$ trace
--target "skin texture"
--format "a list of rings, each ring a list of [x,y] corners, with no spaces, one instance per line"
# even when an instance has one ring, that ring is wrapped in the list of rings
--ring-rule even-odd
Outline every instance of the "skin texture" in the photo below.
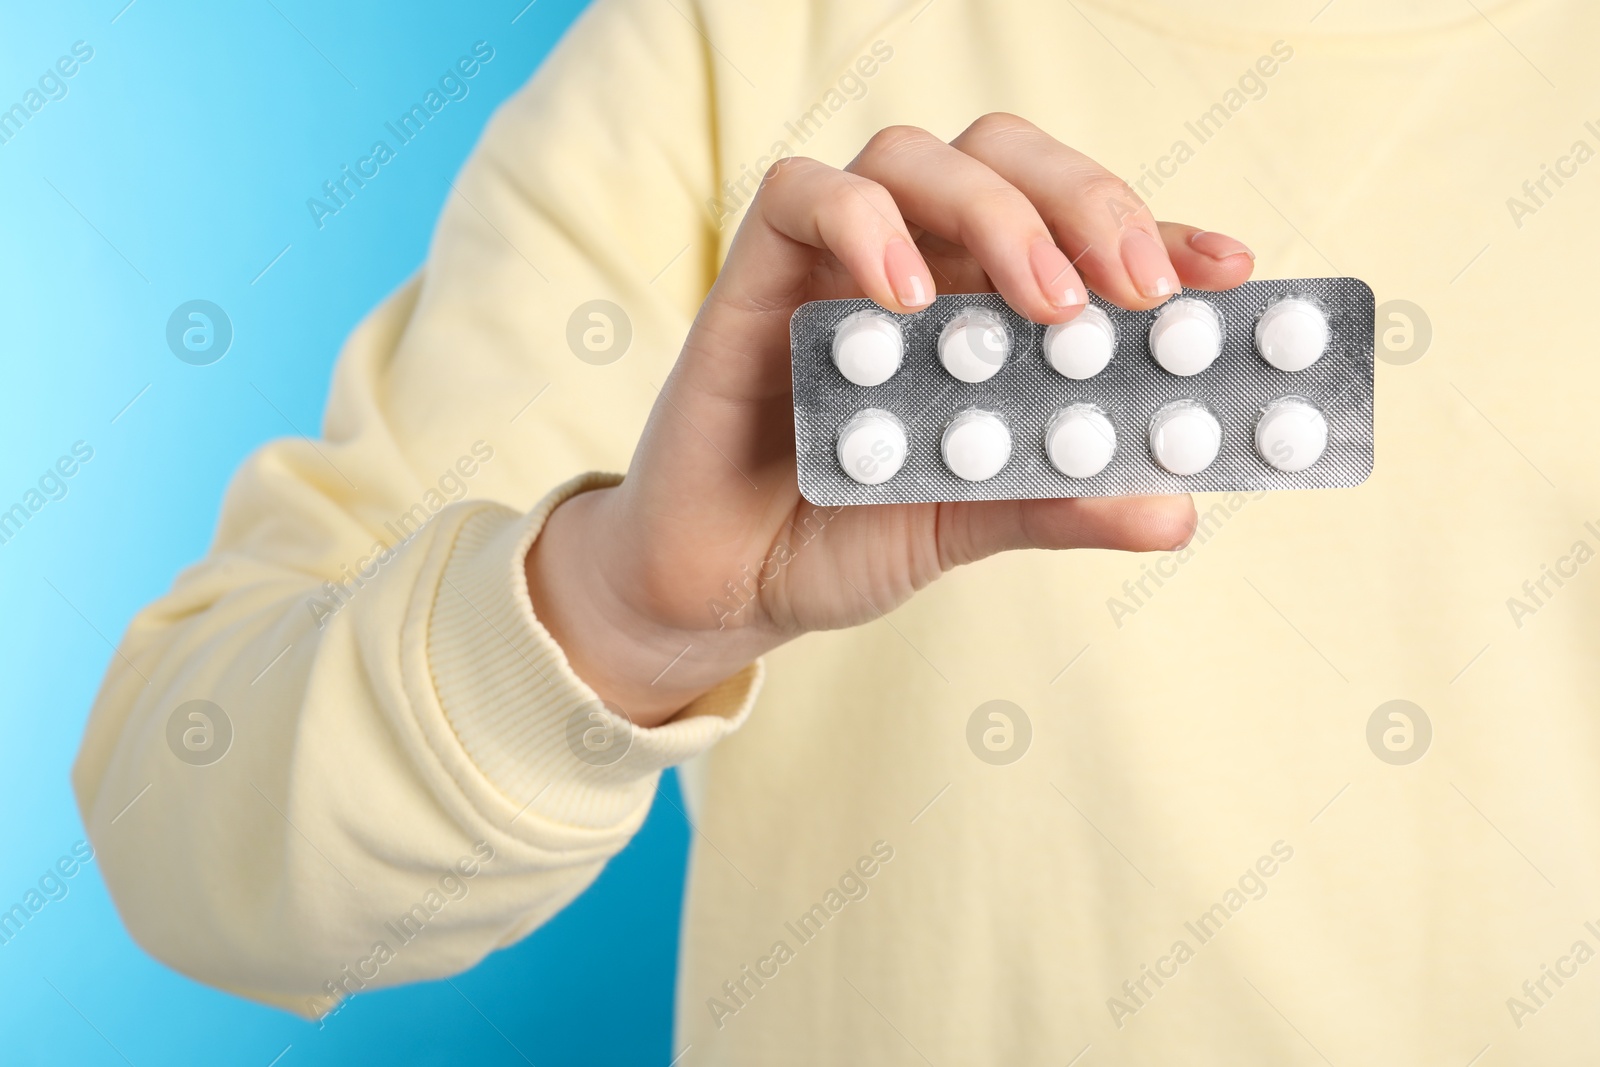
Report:
[[[768,172],[656,403],[622,485],[573,497],[555,510],[525,561],[532,606],[583,680],[639,727],[656,726],[762,654],[809,631],[856,626],[894,609],[948,570],[1008,549],[1093,547],[1138,551],[1168,550],[1189,541],[1196,513],[1188,495],[875,506],[827,510],[825,532],[808,541],[797,525],[823,521],[797,493],[787,326],[794,310],[806,301],[865,295],[894,312],[912,312],[943,292],[997,291],[1016,312],[1044,325],[1069,321],[1086,305],[1086,286],[1125,309],[1150,309],[1186,287],[1220,291],[1244,282],[1254,265],[1247,247],[1230,237],[1157,221],[1127,184],[1017,116],[991,113],[948,144],[919,129],[895,126],[877,133],[844,171],[802,157],[785,160]],[[757,573],[766,577],[749,606],[719,615],[709,602],[732,604],[726,583],[754,585]]]

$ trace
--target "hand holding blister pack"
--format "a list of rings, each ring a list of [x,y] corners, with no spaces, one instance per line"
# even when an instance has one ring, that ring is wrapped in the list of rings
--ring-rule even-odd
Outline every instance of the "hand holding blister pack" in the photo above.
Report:
[[[1042,327],[1015,314],[997,294],[945,295],[913,314],[895,314],[865,299],[819,301],[800,306],[790,322],[799,489],[814,505],[839,505],[1345,487],[1362,483],[1373,467],[1373,295],[1355,278],[1249,281],[1226,292],[1187,291],[1152,311],[1128,311],[1096,299],[1070,322]]]

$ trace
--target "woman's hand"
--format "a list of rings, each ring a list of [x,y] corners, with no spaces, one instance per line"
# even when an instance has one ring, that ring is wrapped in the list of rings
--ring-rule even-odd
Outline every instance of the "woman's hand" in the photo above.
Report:
[[[1238,240],[1155,219],[1126,183],[1018,117],[995,113],[977,120],[950,145],[917,128],[897,127],[880,131],[843,172],[803,157],[784,160],[764,180],[651,414],[623,484],[572,498],[554,511],[526,561],[533,608],[585,681],[638,726],[655,726],[769,649],[808,631],[857,625],[887,613],[946,571],[997,552],[1020,548],[1171,549],[1189,540],[1196,516],[1187,495],[814,508],[797,491],[788,320],[806,301],[865,295],[893,312],[914,312],[938,292],[996,291],[1020,314],[1040,324],[1067,322],[1086,305],[1086,286],[1126,309],[1151,309],[1184,287],[1233,288],[1248,278],[1254,259]]]

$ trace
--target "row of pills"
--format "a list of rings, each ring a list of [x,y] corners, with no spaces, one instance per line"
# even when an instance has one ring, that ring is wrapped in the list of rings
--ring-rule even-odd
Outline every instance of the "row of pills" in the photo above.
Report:
[[[1200,473],[1216,459],[1222,443],[1222,427],[1214,412],[1200,400],[1182,399],[1165,404],[1152,415],[1146,432],[1150,453],[1165,470],[1180,476]],[[1268,466],[1290,473],[1306,470],[1321,457],[1327,446],[1328,424],[1322,412],[1304,397],[1283,396],[1263,407],[1252,432],[1257,453]],[[1116,429],[1105,411],[1091,403],[1072,403],[1057,409],[1046,423],[1042,447],[1052,466],[1066,477],[1085,480],[1099,474],[1111,462],[1117,447]],[[836,447],[838,462],[847,475],[859,484],[876,485],[892,479],[906,463],[910,439],[904,423],[890,411],[869,407],[856,413],[839,428]],[[952,474],[968,482],[984,482],[999,473],[1011,458],[1014,442],[1008,420],[994,411],[973,407],[956,413],[946,424],[940,440],[941,459]]]
[[[1192,376],[1208,368],[1223,350],[1222,318],[1214,306],[1201,298],[1183,297],[1166,304],[1152,322],[1147,336],[1151,356],[1163,369],[1177,376]],[[900,322],[886,314],[869,308],[846,317],[834,328],[832,358],[843,377],[859,387],[871,388],[892,379],[904,362],[905,344]],[[1267,363],[1282,371],[1297,372],[1313,364],[1327,348],[1330,332],[1326,313],[1315,301],[1299,297],[1284,297],[1265,309],[1253,330],[1256,350]],[[1012,337],[998,312],[984,307],[968,307],[952,318],[941,331],[938,343],[939,362],[950,375],[968,384],[986,381],[999,371],[1012,351]],[[1051,367],[1067,378],[1081,380],[1094,377],[1107,367],[1118,342],[1112,320],[1102,309],[1090,305],[1070,322],[1047,327],[1042,340],[1043,355]]]

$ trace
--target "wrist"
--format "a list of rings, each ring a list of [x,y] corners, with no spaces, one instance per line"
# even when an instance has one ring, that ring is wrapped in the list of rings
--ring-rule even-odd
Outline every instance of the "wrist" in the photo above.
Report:
[[[735,674],[779,642],[750,627],[725,631],[677,627],[645,610],[633,593],[641,586],[612,533],[631,529],[614,514],[619,498],[616,487],[581,493],[555,507],[524,560],[532,611],[565,654],[573,671],[607,703],[643,729],[661,725],[698,697]]]

